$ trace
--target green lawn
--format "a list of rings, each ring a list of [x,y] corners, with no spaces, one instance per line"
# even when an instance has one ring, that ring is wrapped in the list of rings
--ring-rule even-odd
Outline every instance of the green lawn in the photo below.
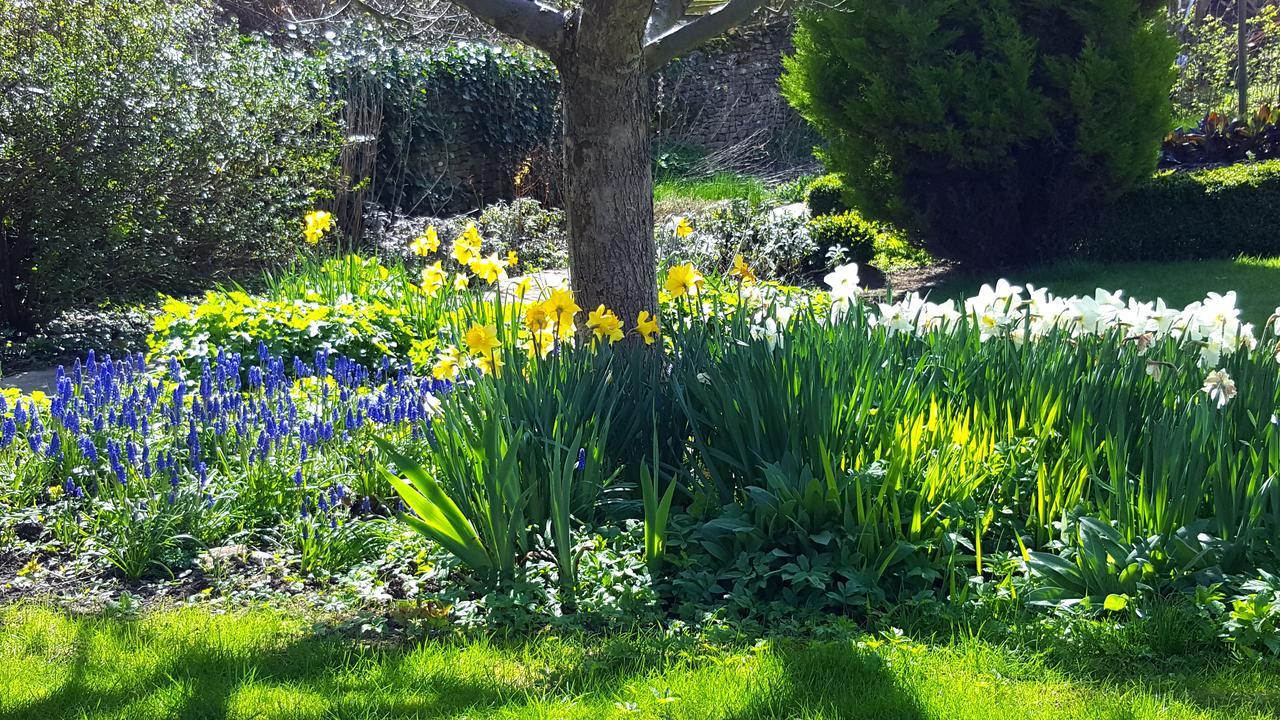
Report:
[[[593,718],[616,717],[689,718],[991,718],[1271,718],[1280,712],[1277,666],[1203,662],[1171,664],[1148,658],[1136,663],[1117,660],[1095,671],[1056,671],[1030,653],[1018,654],[971,639],[942,646],[904,645],[868,650],[852,642],[781,642],[720,646],[639,636],[591,640],[547,634],[515,644],[491,640],[436,640],[408,647],[380,646],[317,635],[297,615],[262,610],[215,614],[199,607],[151,614],[141,620],[75,619],[57,611],[27,605],[0,611],[0,718],[480,718]]]
[[[1260,325],[1280,306],[1280,257],[1160,263],[1134,263],[1102,264],[1072,263],[1023,271],[1011,271],[1000,274],[1015,283],[1029,283],[1048,288],[1058,295],[1091,294],[1099,287],[1109,290],[1124,289],[1126,296],[1148,301],[1161,296],[1171,305],[1182,306],[1205,297],[1207,292],[1237,291],[1245,319]],[[997,276],[964,275],[946,281],[931,293],[933,298],[961,297],[974,294],[983,282],[993,282]]]
[[[655,202],[660,202],[682,199],[714,202],[723,200],[738,199],[757,201],[762,200],[768,191],[764,182],[758,178],[731,173],[720,173],[707,177],[688,178],[678,177],[659,178],[656,182],[654,190]]]

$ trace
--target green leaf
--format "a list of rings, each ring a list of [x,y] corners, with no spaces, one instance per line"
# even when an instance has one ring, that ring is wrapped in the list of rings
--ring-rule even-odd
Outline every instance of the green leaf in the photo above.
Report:
[[[1104,604],[1104,609],[1108,611],[1117,612],[1122,611],[1127,607],[1129,600],[1128,596],[1116,594],[1109,594],[1106,598]]]
[[[375,437],[375,441],[406,477],[401,478],[380,467],[380,470],[407,505],[417,514],[416,518],[404,514],[403,519],[418,532],[434,540],[475,570],[489,573],[495,566],[493,559],[472,524],[436,480],[418,464],[395,451],[385,440]]]

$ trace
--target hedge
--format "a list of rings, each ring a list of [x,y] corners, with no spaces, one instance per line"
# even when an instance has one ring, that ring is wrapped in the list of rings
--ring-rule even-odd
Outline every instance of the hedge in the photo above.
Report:
[[[63,310],[155,297],[155,292],[189,293],[215,279],[230,280],[256,276],[261,267],[290,259],[303,240],[300,218],[333,183],[333,162],[341,142],[318,65],[219,25],[203,0],[32,0],[5,4],[0,16],[0,325],[28,333]]]
[[[872,263],[880,237],[890,235],[891,230],[883,224],[866,220],[855,211],[836,214],[820,215],[810,220],[807,227],[810,235],[824,259],[835,265],[853,262],[863,266]]]
[[[1231,257],[1239,255],[1280,255],[1280,159],[1194,171],[1163,171],[1126,194],[1104,211],[1082,238],[1077,249],[1086,258],[1106,261],[1181,260]]]
[[[1178,46],[1160,18],[1164,5],[1153,0],[1092,0],[1088,2],[986,2],[982,0],[916,0],[900,3],[871,0],[847,0],[799,14],[794,54],[784,60],[781,92],[826,141],[819,157],[843,180],[850,203],[869,219],[891,223],[923,237],[940,253],[982,266],[1012,266],[1052,260],[1070,250],[1072,221],[1130,189],[1155,172],[1160,143],[1170,126],[1170,95]]]

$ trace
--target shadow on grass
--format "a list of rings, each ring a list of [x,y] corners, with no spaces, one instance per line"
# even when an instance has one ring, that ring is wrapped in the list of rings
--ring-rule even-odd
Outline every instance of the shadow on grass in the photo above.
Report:
[[[1280,717],[1280,661],[1273,659],[1244,660],[1232,656],[1223,645],[1217,625],[1199,615],[1199,610],[1183,600],[1168,600],[1151,604],[1141,617],[1134,617],[1123,623],[1079,621],[1067,625],[1041,624],[1041,611],[999,616],[980,615],[964,621],[952,613],[932,613],[923,607],[906,608],[892,620],[908,634],[938,648],[931,653],[943,653],[943,664],[1015,682],[1065,684],[1073,688],[1091,690],[1113,697],[1144,696],[1194,709],[1199,717]]]
[[[798,641],[776,641],[772,654],[780,666],[780,680],[770,692],[757,695],[747,707],[726,716],[730,720],[762,720],[789,717],[848,718],[875,718],[879,720],[916,720],[925,717],[917,698],[909,689],[903,688],[879,656],[856,649],[849,643],[810,644]]]
[[[268,643],[262,650],[222,643],[215,628],[176,638],[161,626],[96,619],[81,619],[56,650],[36,645],[19,654],[29,658],[56,657],[62,671],[39,698],[0,710],[0,720],[154,716],[213,719],[242,714],[258,717],[394,718],[477,717],[534,710],[539,699],[577,698],[589,706],[607,708],[636,688],[626,686],[707,669],[697,693],[715,697],[738,684],[721,685],[715,661],[691,663],[673,648],[626,638],[598,638],[566,642],[507,641],[373,648],[359,642],[312,633]],[[760,669],[751,670],[749,697],[726,695],[727,719],[759,720],[796,715],[830,718],[863,717],[914,720],[922,715],[914,699],[897,685],[882,660],[843,643],[821,644],[785,641],[773,644]]]
[[[55,690],[41,699],[0,712],[0,720],[26,720],[69,717],[133,716],[135,706],[152,710],[157,699],[164,706],[164,717],[199,718],[226,718],[233,697],[244,689],[264,693],[279,717],[323,716],[414,717],[419,718],[442,717],[526,699],[526,689],[491,678],[463,679],[442,671],[423,678],[406,662],[407,649],[373,650],[350,641],[308,636],[273,650],[248,655],[222,650],[216,643],[193,643],[153,667],[126,678],[113,673],[93,651],[107,636],[124,647],[143,649],[165,639],[144,626],[93,621],[79,623],[66,677]],[[358,679],[363,675],[375,675],[381,694],[362,693]],[[315,713],[303,711],[308,698],[318,695],[331,705]],[[271,697],[272,690],[283,687],[291,697]],[[395,687],[404,692],[386,693],[387,687]]]
[[[42,697],[0,710],[0,720],[75,717],[141,717],[222,718],[231,715],[291,718],[414,718],[544,715],[539,700],[575,699],[585,708],[605,708],[650,684],[683,683],[688,698],[719,707],[716,717],[738,720],[790,717],[916,719],[938,715],[934,704],[966,703],[963,687],[997,678],[1001,682],[1026,683],[1022,693],[1073,693],[1091,687],[1111,702],[1142,694],[1221,717],[1280,715],[1277,664],[1243,665],[1223,657],[1186,655],[1188,640],[1145,641],[1142,651],[1120,636],[1085,639],[1086,648],[1071,656],[1033,658],[986,643],[971,648],[947,642],[921,655],[871,653],[846,642],[774,641],[745,676],[732,664],[688,659],[680,648],[624,637],[465,642],[378,647],[325,634],[282,635],[261,645],[226,643],[216,623],[188,625],[185,637],[146,623],[83,619],[54,647],[37,634],[6,657],[57,658],[58,678],[40,689]],[[1176,635],[1183,629],[1171,622],[1167,628],[1145,627],[1144,633]],[[964,706],[975,717],[987,717],[983,708]],[[1167,647],[1169,658],[1161,657],[1162,643],[1184,643]],[[1114,652],[1097,652],[1101,643],[1114,647]]]

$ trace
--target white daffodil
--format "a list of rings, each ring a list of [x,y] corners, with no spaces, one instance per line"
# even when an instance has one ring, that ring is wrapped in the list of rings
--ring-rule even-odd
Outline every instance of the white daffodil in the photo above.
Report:
[[[1202,389],[1219,408],[1225,407],[1237,393],[1236,385],[1224,368],[1208,373]]]
[[[824,281],[831,289],[831,295],[833,299],[849,299],[857,296],[859,289],[859,268],[855,262],[837,267],[830,273],[825,276]]]

